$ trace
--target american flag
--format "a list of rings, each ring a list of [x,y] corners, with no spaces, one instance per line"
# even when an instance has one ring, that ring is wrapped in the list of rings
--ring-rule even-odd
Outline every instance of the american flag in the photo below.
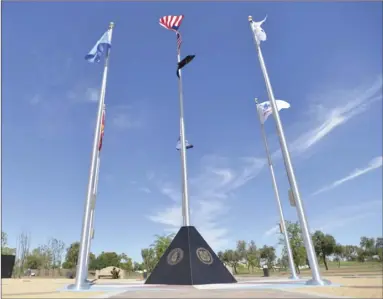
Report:
[[[160,17],[159,23],[160,25],[169,30],[176,32],[177,42],[177,52],[179,55],[182,42],[182,38],[178,30],[181,24],[184,17],[183,15],[178,15],[180,16],[165,16],[161,18]]]

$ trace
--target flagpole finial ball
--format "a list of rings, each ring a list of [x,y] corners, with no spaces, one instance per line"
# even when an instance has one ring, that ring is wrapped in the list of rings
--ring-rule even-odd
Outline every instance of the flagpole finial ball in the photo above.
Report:
[[[248,20],[250,23],[253,19],[252,18],[252,16],[248,16]]]
[[[113,29],[115,24],[113,23],[115,22],[110,22],[109,29]]]

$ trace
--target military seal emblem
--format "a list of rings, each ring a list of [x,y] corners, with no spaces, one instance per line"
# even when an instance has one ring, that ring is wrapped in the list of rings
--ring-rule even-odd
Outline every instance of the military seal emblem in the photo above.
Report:
[[[209,265],[213,263],[213,258],[211,254],[207,249],[201,247],[197,249],[196,252],[198,259],[203,263]]]
[[[184,253],[182,249],[180,248],[173,248],[169,253],[167,257],[167,263],[172,266],[177,264],[183,259]]]

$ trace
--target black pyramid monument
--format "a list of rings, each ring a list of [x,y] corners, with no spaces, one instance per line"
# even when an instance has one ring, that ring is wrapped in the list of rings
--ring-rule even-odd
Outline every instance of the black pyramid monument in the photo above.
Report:
[[[213,251],[194,226],[182,226],[152,272],[144,284],[190,285],[212,284],[225,283],[236,283],[236,280]]]

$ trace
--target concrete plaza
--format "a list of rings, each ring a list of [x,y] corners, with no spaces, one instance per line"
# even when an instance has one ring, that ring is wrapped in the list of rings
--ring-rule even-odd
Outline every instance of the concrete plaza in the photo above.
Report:
[[[99,280],[87,291],[70,291],[65,288],[75,281],[68,279],[45,279],[41,278],[19,279],[2,279],[2,298],[9,298],[269,298],[334,298],[338,297],[355,298],[383,298],[382,279],[382,273],[373,272],[360,274],[339,276],[330,276],[325,278],[332,281],[333,285],[320,287],[305,285],[306,277],[300,281],[292,281],[284,277],[272,277],[268,278],[254,277],[239,277],[237,284],[217,285],[185,286],[155,285],[144,285],[143,281],[133,280]]]

